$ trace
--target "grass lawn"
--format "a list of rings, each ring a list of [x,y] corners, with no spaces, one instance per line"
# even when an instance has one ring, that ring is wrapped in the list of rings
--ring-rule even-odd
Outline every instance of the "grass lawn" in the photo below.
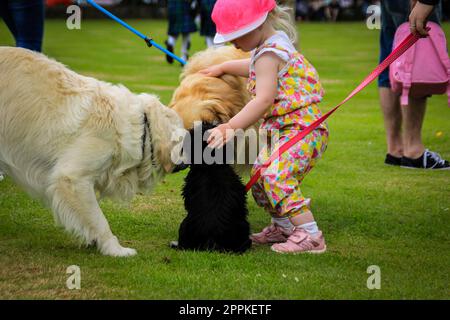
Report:
[[[328,252],[322,255],[278,255],[266,247],[256,247],[242,256],[212,253],[176,252],[167,247],[168,242],[177,238],[178,227],[185,214],[180,192],[185,172],[167,176],[151,196],[137,196],[128,206],[105,200],[101,204],[113,231],[124,245],[136,248],[139,255],[124,259],[103,257],[93,249],[80,248],[74,239],[54,226],[51,212],[15,186],[9,178],[0,183],[0,298],[87,299],[336,299],[450,299],[450,173],[407,170],[383,165],[385,146],[383,123],[379,105],[376,85],[372,84],[329,119],[330,143],[324,157],[303,183],[304,194],[313,199],[312,210],[327,240]],[[45,28],[44,52],[79,73],[115,83],[122,83],[133,91],[157,93],[165,104],[178,84],[180,65],[167,65],[163,55],[156,49],[148,49],[144,42],[112,21],[83,21],[81,30],[67,30],[63,20],[47,20]],[[299,24],[301,50],[318,69],[326,90],[326,97],[321,107],[326,111],[343,99],[377,64],[379,31],[367,29],[364,22],[347,24]],[[423,139],[427,147],[450,160],[450,110],[445,96],[431,98],[423,129]],[[165,41],[166,21],[128,21],[142,32],[151,35],[160,45]],[[250,221],[253,231],[259,230],[269,222],[269,216],[249,197]],[[81,290],[67,290],[66,285],[66,267],[77,264],[81,269]],[[381,290],[369,290],[366,285],[370,265],[378,265],[381,270]],[[0,45],[13,45],[13,40],[4,25],[0,23]],[[194,35],[191,53],[204,49],[202,37]],[[450,25],[445,24],[445,32],[449,35]]]

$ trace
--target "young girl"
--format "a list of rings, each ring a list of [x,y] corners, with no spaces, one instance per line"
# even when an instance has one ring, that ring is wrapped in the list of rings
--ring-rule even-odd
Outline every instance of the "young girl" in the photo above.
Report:
[[[272,152],[321,116],[317,104],[322,100],[323,92],[316,70],[302,55],[297,52],[293,44],[296,40],[296,30],[290,22],[290,14],[286,8],[278,6],[274,0],[218,0],[212,14],[217,30],[215,43],[231,42],[235,47],[248,52],[253,51],[250,59],[230,61],[199,71],[207,76],[218,77],[225,73],[248,77],[248,89],[254,97],[244,108],[227,123],[220,125],[211,131],[207,141],[211,147],[220,147],[233,137],[233,129],[245,129],[263,117],[264,121],[260,127],[270,134],[278,133],[279,138],[272,146]],[[322,124],[270,165],[251,190],[258,205],[264,207],[272,216],[271,224],[258,233],[251,235],[252,241],[257,244],[272,244],[272,250],[281,253],[321,253],[326,251],[325,241],[309,208],[310,200],[303,197],[300,188],[300,183],[326,149],[328,132],[326,124]],[[261,150],[253,167],[252,174],[264,164],[270,156],[271,151]]]

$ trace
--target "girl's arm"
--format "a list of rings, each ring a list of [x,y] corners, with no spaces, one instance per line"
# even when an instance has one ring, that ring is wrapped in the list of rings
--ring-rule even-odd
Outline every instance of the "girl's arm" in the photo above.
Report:
[[[278,67],[281,59],[279,58],[273,53],[268,52],[262,55],[255,63],[255,69],[257,81],[256,88],[256,97],[249,102],[246,106],[227,123],[221,125],[214,129],[212,129],[208,140],[210,147],[220,147],[234,136],[230,132],[225,131],[235,129],[245,129],[259,120],[273,103],[277,95],[278,83]]]
[[[274,53],[265,53],[255,62],[255,69],[257,81],[256,82],[256,97],[249,102],[245,107],[228,122],[233,129],[245,129],[259,120],[273,103],[277,95],[278,75],[278,67],[280,59]]]
[[[249,72],[250,58],[246,59],[234,60],[227,61],[218,65],[212,66],[208,68],[198,71],[207,76],[218,77],[224,74],[229,74],[237,76],[246,77],[248,78]]]

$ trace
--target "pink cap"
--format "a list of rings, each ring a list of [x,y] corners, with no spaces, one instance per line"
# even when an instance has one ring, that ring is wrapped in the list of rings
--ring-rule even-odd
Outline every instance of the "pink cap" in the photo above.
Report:
[[[240,37],[254,30],[263,24],[267,18],[269,12],[275,8],[276,4],[275,0],[217,0],[212,13],[212,18],[216,26],[217,32],[214,39],[214,44],[222,43],[230,41]]]

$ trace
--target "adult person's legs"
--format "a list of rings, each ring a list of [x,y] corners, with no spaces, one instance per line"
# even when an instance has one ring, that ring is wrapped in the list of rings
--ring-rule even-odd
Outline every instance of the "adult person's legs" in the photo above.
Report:
[[[42,51],[42,44],[44,29],[44,17],[45,15],[44,0],[2,0],[0,7],[0,15],[3,19],[13,35],[16,42],[16,46],[40,52]]]
[[[200,0],[200,14],[201,22],[200,31],[200,35],[205,37],[205,42],[208,49],[215,46],[213,40],[216,32],[216,28],[214,23],[211,17],[212,11],[217,0]]]
[[[393,93],[389,87],[380,87],[379,92],[381,108],[383,112],[384,122],[386,134],[387,148],[387,155],[386,162],[389,164],[400,165],[400,161],[403,154],[403,145],[401,128],[402,126],[402,113],[400,107],[400,102],[398,96]]]
[[[384,121],[386,133],[387,149],[387,153],[385,163],[393,165],[400,165],[403,154],[402,121],[402,112],[400,104],[399,97],[391,91],[389,77],[389,72],[387,68],[380,76],[378,80],[379,92],[381,108],[383,112]],[[409,0],[405,0],[393,1],[387,0],[381,2],[381,11],[382,27],[380,35],[380,61],[384,60],[392,51],[393,41],[396,29],[401,23],[407,19],[407,14],[401,11],[408,11],[402,8],[409,5]]]
[[[421,133],[426,110],[427,101],[427,97],[419,98],[409,97],[409,105],[406,107],[401,107],[403,118],[403,157],[409,159],[416,159],[425,154],[425,148],[422,141],[422,137]],[[441,5],[438,5],[436,9],[430,17],[430,20],[439,23],[441,20]]]
[[[189,57],[189,52],[191,45],[191,37],[189,33],[183,33],[182,35],[181,54],[181,58],[185,61],[187,61]],[[178,36],[179,35],[168,35],[168,40],[165,42],[167,50],[173,53],[176,43]],[[170,55],[166,55],[166,59],[168,63],[172,64],[173,63],[173,59]]]
[[[42,44],[44,28],[44,17],[45,15],[44,0],[0,0],[0,15],[15,39],[17,47],[20,47],[40,52],[42,51]],[[0,169],[0,181],[4,180],[4,174]]]
[[[450,163],[446,160],[442,159],[440,155],[425,148],[422,142],[422,138],[421,134],[426,108],[427,98],[414,98],[410,97],[408,106],[401,107],[403,119],[403,156],[401,159],[401,166],[407,168],[437,169],[444,170],[450,170]]]
[[[174,50],[178,36],[179,35],[170,35],[169,33],[168,38],[165,42],[166,47],[169,52],[174,53]],[[170,64],[172,64],[174,59],[170,56],[166,54],[166,61]]]
[[[196,32],[197,28],[192,13],[190,2],[175,0],[167,0],[168,20],[169,20],[168,29],[168,39],[166,43],[167,50],[173,53],[176,41],[180,33],[182,36],[182,56],[183,60],[188,60],[188,53],[190,46],[190,33]],[[173,58],[166,54],[166,59],[168,63],[173,63]]]
[[[392,165],[401,165],[406,167],[425,168],[450,168],[449,163],[436,154],[425,149],[422,140],[421,132],[425,114],[427,98],[414,98],[410,97],[410,102],[408,106],[400,106],[399,96],[393,93],[390,88],[389,75],[389,68],[379,77],[378,83],[379,87],[380,104],[383,114],[386,133],[387,149],[387,153],[385,163]],[[393,40],[395,32],[399,25],[408,20],[409,10],[409,0],[386,0],[381,2],[381,7],[382,27],[380,39],[380,61],[382,61],[392,52]],[[433,14],[430,20],[439,21],[439,11]]]
[[[189,33],[183,33],[182,36],[182,43],[181,50],[182,58],[185,62],[186,61],[189,59],[189,52],[191,45],[191,37]]]
[[[427,98],[412,98],[411,96],[408,106],[401,107],[403,123],[403,156],[409,158],[415,159],[420,157],[424,153],[425,149],[422,141],[422,137],[421,133],[426,109]]]
[[[383,112],[386,133],[387,147],[388,154],[394,157],[399,158],[403,156],[415,159],[419,157],[423,154],[425,149],[422,142],[421,131],[426,109],[426,98],[410,98],[410,104],[401,108],[398,95],[394,94],[390,88],[380,87],[379,91],[381,107]],[[401,164],[399,159],[397,164]],[[402,130],[402,123],[403,125],[403,133]]]

